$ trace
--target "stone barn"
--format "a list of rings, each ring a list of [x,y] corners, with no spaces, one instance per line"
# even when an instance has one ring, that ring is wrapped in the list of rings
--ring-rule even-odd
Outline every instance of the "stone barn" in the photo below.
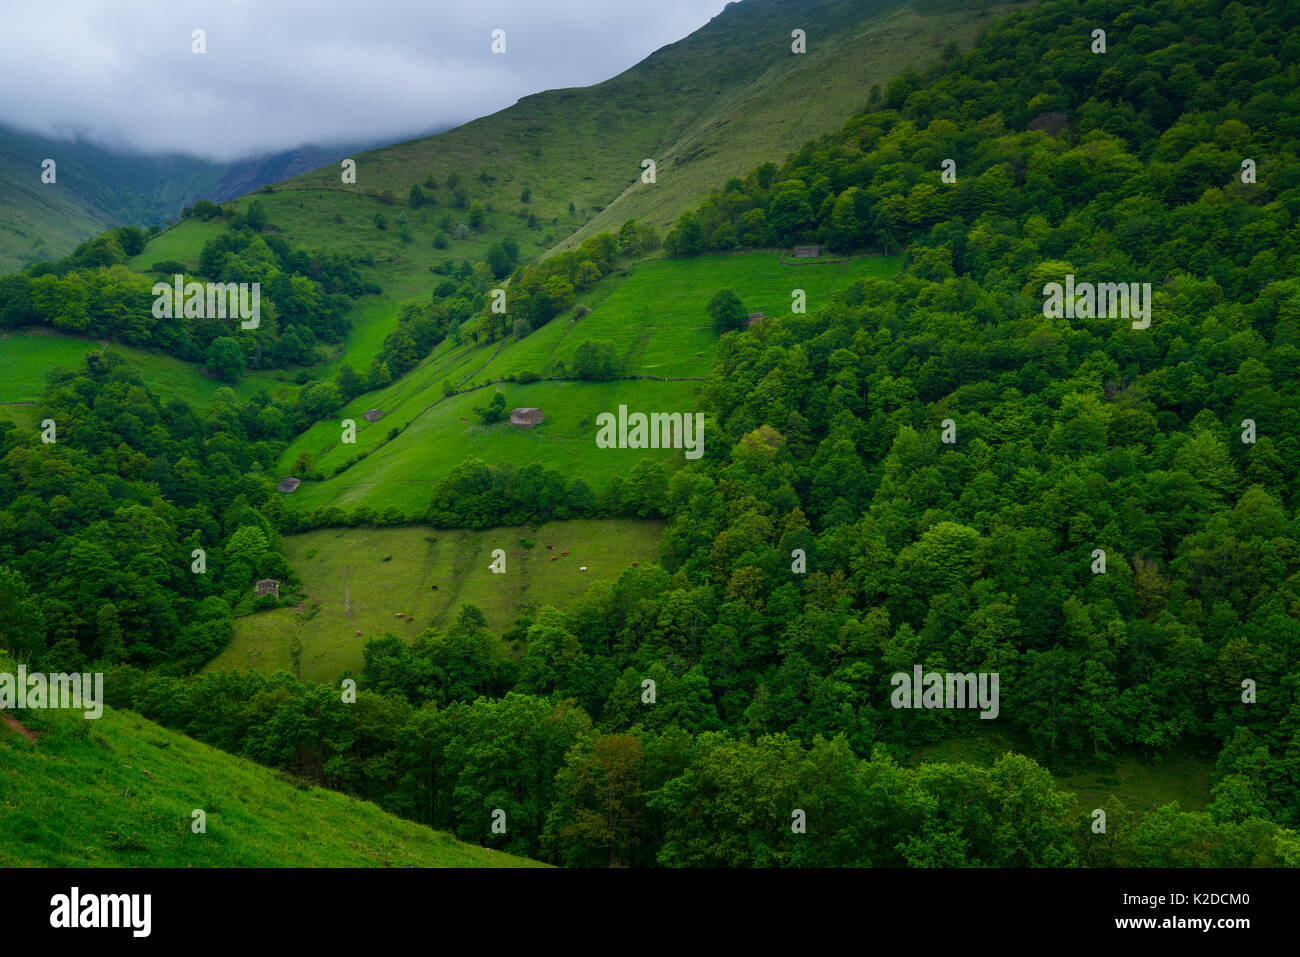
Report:
[[[377,409],[371,409],[363,413],[363,418],[367,421],[372,423],[377,421],[385,415],[384,411]]]
[[[272,579],[262,579],[255,582],[255,595],[260,596],[268,594],[272,594],[275,598],[279,599],[279,584],[278,580]]]
[[[766,318],[762,312],[749,313],[743,325],[747,328],[757,323],[761,322]]]
[[[820,256],[821,252],[819,245],[804,245],[794,247],[793,254],[794,258],[814,258]]]
[[[510,425],[531,428],[541,424],[544,419],[543,411],[538,408],[516,408],[510,412]]]
[[[277,486],[277,490],[283,493],[291,493],[297,489],[301,483],[300,479],[296,477],[287,477],[279,482]]]

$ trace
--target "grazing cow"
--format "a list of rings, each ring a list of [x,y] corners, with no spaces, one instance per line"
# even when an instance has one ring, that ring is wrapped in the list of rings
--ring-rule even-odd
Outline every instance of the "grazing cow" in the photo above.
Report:
[[[553,550],[555,546],[553,544],[549,544],[545,547],[549,550]]]
[[[432,585],[432,590],[438,590],[438,586],[435,584],[436,585]]]
[[[561,554],[563,556],[568,556],[569,553],[566,551],[562,551]]]
[[[558,560],[558,556],[551,556],[550,559],[552,561]]]
[[[362,632],[358,630],[355,633],[356,636],[361,636],[362,634]]]
[[[403,618],[405,614],[401,613],[396,613],[396,617],[399,618]]]
[[[579,570],[580,572],[584,572],[587,570],[586,566],[581,566]]]
[[[631,563],[633,567],[637,567],[639,566],[639,562],[635,561]]]

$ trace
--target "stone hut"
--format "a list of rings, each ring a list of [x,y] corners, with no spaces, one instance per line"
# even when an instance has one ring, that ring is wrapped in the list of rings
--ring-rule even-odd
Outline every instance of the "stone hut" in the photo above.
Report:
[[[284,493],[290,493],[296,490],[301,483],[301,479],[291,476],[280,481],[277,486],[278,491]]]
[[[363,418],[367,421],[372,423],[377,421],[385,415],[384,411],[377,409],[371,409],[363,413]]]
[[[762,312],[749,313],[743,325],[747,328],[757,323],[761,322],[766,318]]]
[[[531,428],[541,424],[544,419],[543,411],[538,408],[517,408],[510,411],[510,425]]]
[[[819,245],[804,245],[794,247],[793,254],[794,258],[814,258],[820,256],[821,252]]]
[[[262,579],[255,582],[255,595],[260,596],[268,594],[273,594],[277,600],[279,597],[279,584],[278,580],[272,579]]]

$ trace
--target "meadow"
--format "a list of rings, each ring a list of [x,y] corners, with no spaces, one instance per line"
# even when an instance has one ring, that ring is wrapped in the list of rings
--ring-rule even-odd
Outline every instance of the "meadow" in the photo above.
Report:
[[[238,397],[246,399],[263,390],[273,393],[280,389],[293,388],[285,372],[247,374],[233,385],[204,376],[197,365],[171,356],[123,345],[42,331],[0,331],[0,403],[35,402],[44,390],[48,374],[56,368],[76,368],[87,353],[111,349],[126,359],[140,375],[146,386],[164,402],[175,396],[200,409],[208,406],[222,387],[232,388]],[[0,406],[0,418],[4,418],[11,407]]]
[[[282,668],[310,681],[333,682],[344,670],[360,671],[365,643],[389,632],[409,640],[425,629],[443,630],[454,622],[463,604],[477,605],[494,631],[503,631],[520,616],[548,604],[563,610],[596,583],[616,580],[633,562],[654,562],[663,526],[661,522],[628,520],[571,520],[534,527],[501,528],[483,532],[437,530],[429,527],[326,529],[285,537],[286,557],[302,580],[305,597],[300,607],[283,607],[236,618],[234,638],[224,652],[206,667],[206,672],[250,667],[268,673]],[[494,548],[506,551],[506,572],[499,575],[488,570]]]

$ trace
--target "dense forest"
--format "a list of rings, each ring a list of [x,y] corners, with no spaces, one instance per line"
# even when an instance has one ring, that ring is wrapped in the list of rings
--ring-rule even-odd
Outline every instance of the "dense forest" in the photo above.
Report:
[[[154,398],[108,357],[55,380],[44,404],[61,429],[57,445],[0,424],[0,643],[50,669],[107,663],[109,700],[292,776],[366,797],[399,814],[508,851],[571,865],[1219,865],[1300,865],[1300,242],[1300,8],[1285,2],[1048,2],[992,26],[968,55],[949,50],[933,71],[896,78],[838,132],[726,184],[664,237],[668,255],[812,241],[835,251],[906,247],[907,266],[897,281],[862,280],[812,310],[724,335],[700,400],[709,428],[706,456],[669,475],[647,466],[601,495],[548,469],[460,465],[429,503],[433,524],[478,527],[575,515],[666,515],[661,562],[630,570],[564,613],[548,607],[497,635],[471,605],[447,632],[370,642],[355,704],[285,673],[187,675],[221,649],[254,575],[290,579],[278,535],[314,525],[401,520],[334,510],[288,519],[269,473],[282,443],[342,399],[334,382],[307,388],[294,406],[227,396],[205,415]],[[397,375],[446,335],[526,335],[623,257],[656,245],[633,225],[536,266],[515,269],[511,283],[530,325],[507,330],[482,297],[495,272],[466,266],[426,303],[411,304],[386,348]],[[1095,836],[1048,772],[1111,766],[1125,752],[1155,760],[1183,747],[1213,758],[1213,800],[1204,813],[1168,806],[1142,817],[1110,803],[1111,832]],[[913,668],[1001,675],[1001,730],[1023,745],[991,766],[906,764],[914,748],[980,731],[978,713],[891,709],[890,674]],[[1154,297],[1149,329],[1115,318],[1048,318],[1042,289],[1070,275],[1092,282],[1151,283]],[[508,812],[509,836],[487,833],[490,808]],[[207,548],[208,574],[191,573],[191,549]],[[790,833],[794,810],[806,812],[809,840]],[[1089,50],[1096,27],[1107,29],[1107,52]]]

